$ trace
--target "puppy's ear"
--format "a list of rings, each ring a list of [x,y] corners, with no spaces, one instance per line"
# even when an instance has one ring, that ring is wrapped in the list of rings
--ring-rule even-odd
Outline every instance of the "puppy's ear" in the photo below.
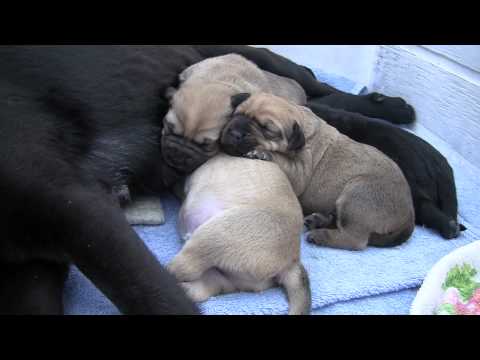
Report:
[[[172,99],[174,95],[177,91],[177,89],[173,87],[169,87],[169,89],[168,87],[165,93],[165,96],[169,101],[172,100]]]
[[[305,145],[305,138],[304,134],[302,130],[297,122],[294,123],[290,136],[288,138],[288,145],[287,150],[290,151],[297,151],[302,149]]]
[[[252,96],[251,95],[250,93],[240,93],[231,97],[231,105],[234,110],[240,105]]]

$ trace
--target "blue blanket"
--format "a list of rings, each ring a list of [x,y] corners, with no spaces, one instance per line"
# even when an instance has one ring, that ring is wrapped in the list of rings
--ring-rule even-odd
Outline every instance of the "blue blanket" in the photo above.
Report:
[[[354,252],[330,249],[311,245],[302,240],[302,261],[310,275],[312,294],[313,314],[407,314],[416,290],[431,267],[441,258],[456,248],[480,238],[480,209],[478,191],[480,187],[480,170],[464,159],[439,138],[419,124],[412,130],[433,145],[448,158],[455,172],[460,206],[460,221],[469,228],[457,240],[446,241],[428,229],[417,227],[413,236],[407,243],[395,248],[385,249],[371,248],[361,252]],[[261,293],[239,293],[219,296],[200,305],[205,314],[287,314],[288,304],[284,293],[279,289],[271,289]],[[181,248],[182,244],[176,233],[175,225],[180,204],[171,194],[163,194],[162,199],[166,217],[166,224],[159,227],[135,227],[136,231],[163,264],[167,264]],[[118,310],[73,266],[65,290],[65,310],[67,314],[118,314]],[[366,89],[347,79],[331,76],[316,69],[315,73],[319,80],[330,84],[344,91],[357,94]]]

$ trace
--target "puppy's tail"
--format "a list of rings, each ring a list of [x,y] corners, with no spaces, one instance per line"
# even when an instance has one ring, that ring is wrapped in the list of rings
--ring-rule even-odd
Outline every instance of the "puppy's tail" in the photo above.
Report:
[[[298,262],[280,275],[278,279],[279,284],[285,288],[289,302],[289,315],[309,315],[311,312],[311,295],[310,284],[308,274],[302,264]]]

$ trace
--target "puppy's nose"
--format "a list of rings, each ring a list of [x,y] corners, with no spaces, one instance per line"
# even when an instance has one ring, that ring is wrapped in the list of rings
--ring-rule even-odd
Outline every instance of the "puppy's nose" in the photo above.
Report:
[[[244,136],[245,135],[241,132],[235,129],[231,129],[230,131],[229,129],[229,135],[231,138],[233,140],[237,142],[243,140]]]

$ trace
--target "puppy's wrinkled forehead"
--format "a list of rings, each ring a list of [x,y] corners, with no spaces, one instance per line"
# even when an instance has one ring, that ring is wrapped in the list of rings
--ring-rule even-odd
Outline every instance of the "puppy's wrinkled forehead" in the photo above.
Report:
[[[172,103],[172,108],[174,115],[170,118],[175,124],[175,129],[178,134],[186,138],[193,140],[200,141],[204,138],[218,139],[221,129],[225,126],[230,110],[230,96],[212,87],[205,86],[203,87],[189,87],[182,89],[175,94]]]
[[[293,124],[300,115],[298,109],[291,103],[284,99],[277,96],[265,93],[260,93],[252,96],[238,107],[235,113],[242,114],[261,122],[272,121],[280,125],[282,128]]]

